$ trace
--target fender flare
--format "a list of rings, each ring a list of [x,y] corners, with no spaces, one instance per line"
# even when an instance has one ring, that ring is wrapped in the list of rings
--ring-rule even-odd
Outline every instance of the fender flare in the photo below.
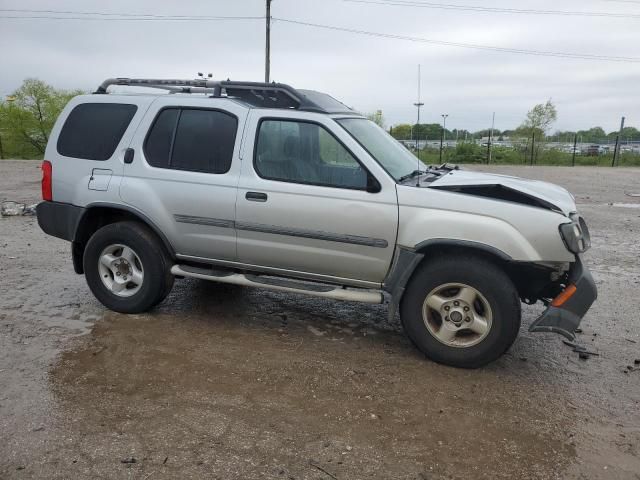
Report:
[[[495,256],[505,261],[512,261],[512,257],[501,250],[490,245],[474,241],[452,239],[438,238],[422,241],[414,247],[417,252],[423,251],[432,246],[459,247],[478,250]]]
[[[83,211],[76,223],[72,238],[72,258],[75,272],[79,274],[83,273],[82,261],[82,257],[84,250],[84,246],[79,239],[79,235],[84,221],[91,212],[93,210],[101,208],[124,212],[129,214],[137,219],[153,231],[161,241],[172,259],[176,258],[175,250],[166,236],[158,226],[146,215],[137,209],[126,205],[107,202],[93,202],[84,207]]]
[[[478,242],[462,240],[439,238],[434,238],[419,243],[412,248],[399,246],[396,249],[391,267],[383,283],[383,290],[392,296],[389,307],[389,322],[394,317],[407,285],[415,270],[425,257],[425,251],[430,247],[460,247],[489,254],[504,261],[511,261],[512,257],[500,250],[489,245]]]

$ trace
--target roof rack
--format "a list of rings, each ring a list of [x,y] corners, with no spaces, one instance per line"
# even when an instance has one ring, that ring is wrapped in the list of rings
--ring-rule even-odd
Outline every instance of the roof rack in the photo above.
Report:
[[[234,81],[219,81],[208,79],[185,80],[181,79],[145,79],[123,78],[109,78],[102,83],[94,93],[99,94],[107,94],[108,87],[113,85],[146,87],[166,90],[172,93],[204,93],[209,94],[213,97],[222,97],[224,93],[228,97],[236,98],[254,107],[295,109],[325,113],[353,113],[353,110],[332,97],[318,92],[297,90],[287,84],[277,83]]]

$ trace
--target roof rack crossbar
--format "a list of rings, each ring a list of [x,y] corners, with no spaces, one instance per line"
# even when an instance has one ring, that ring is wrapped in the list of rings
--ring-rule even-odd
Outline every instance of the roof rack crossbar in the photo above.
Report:
[[[234,98],[245,102],[253,106],[260,107],[294,109],[325,113],[336,113],[336,108],[328,108],[321,102],[316,102],[310,91],[300,91],[286,84],[271,82],[273,83],[236,81],[218,81],[210,79],[155,79],[133,78],[109,78],[103,82],[94,93],[99,94],[106,94],[109,87],[113,85],[124,86],[132,86],[154,88],[165,90],[171,93],[201,93],[210,94],[214,97],[221,97],[224,91],[227,97]],[[333,99],[334,104],[343,105],[338,102]],[[345,106],[345,111],[351,110]]]
[[[208,89],[213,89],[214,95],[219,96],[220,86],[220,82],[211,80],[203,79],[186,80],[180,79],[145,79],[123,78],[109,78],[100,85],[94,93],[99,94],[106,94],[108,87],[113,85],[146,87],[163,89],[171,91],[177,91],[174,87],[198,87]]]

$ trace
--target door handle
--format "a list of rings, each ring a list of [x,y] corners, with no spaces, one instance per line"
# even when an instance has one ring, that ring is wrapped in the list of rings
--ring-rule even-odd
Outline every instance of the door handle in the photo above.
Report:
[[[247,192],[245,196],[245,198],[249,201],[262,202],[266,202],[268,197],[266,193],[258,192]]]
[[[133,162],[134,156],[134,149],[130,148],[128,148],[125,150],[124,159],[124,163],[126,164],[130,164]]]

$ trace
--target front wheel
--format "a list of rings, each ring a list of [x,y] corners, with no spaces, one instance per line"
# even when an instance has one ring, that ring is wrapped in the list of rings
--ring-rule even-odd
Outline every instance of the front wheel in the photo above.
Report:
[[[161,243],[153,233],[139,223],[127,221],[106,225],[95,232],[89,240],[84,252],[83,263],[86,280],[95,297],[104,305],[112,310],[123,313],[139,313],[148,310],[164,299],[171,290],[174,278],[170,271],[170,260]]]
[[[400,307],[401,319],[405,330],[412,342],[428,357],[437,362],[462,368],[477,368],[497,359],[512,345],[519,331],[521,314],[520,301],[515,287],[503,270],[485,259],[471,256],[459,256],[428,261],[415,272],[405,292]]]

